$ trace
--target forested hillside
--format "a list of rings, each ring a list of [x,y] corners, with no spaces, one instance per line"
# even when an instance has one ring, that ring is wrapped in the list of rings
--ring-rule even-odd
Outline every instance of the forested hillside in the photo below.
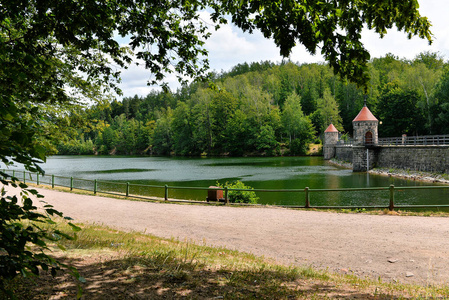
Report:
[[[72,110],[67,114],[55,114],[54,127],[59,129],[53,143],[59,154],[93,154],[220,155],[227,154],[237,156],[248,154],[280,155],[281,149],[287,149],[285,154],[296,155],[304,154],[309,144],[316,141],[331,121],[342,132],[350,136],[352,132],[352,121],[363,105],[364,93],[353,84],[341,81],[326,64],[306,64],[261,62],[249,64],[239,64],[227,72],[212,75],[214,84],[194,83],[173,93],[154,92],[144,97],[135,97],[109,101],[104,100],[91,107]],[[404,133],[409,135],[440,134],[449,134],[449,65],[436,53],[422,53],[411,61],[397,58],[393,55],[372,59],[369,65],[370,82],[367,97],[367,105],[382,123],[379,127],[379,136],[399,136]]]

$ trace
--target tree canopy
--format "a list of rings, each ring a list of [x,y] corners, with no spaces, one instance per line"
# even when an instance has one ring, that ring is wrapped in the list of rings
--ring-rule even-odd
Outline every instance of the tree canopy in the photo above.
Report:
[[[370,56],[361,41],[361,33],[364,25],[383,36],[394,26],[403,31],[410,37],[415,35],[431,41],[430,22],[419,14],[417,0],[395,1],[382,0],[344,1],[266,1],[172,0],[168,1],[86,0],[81,1],[65,0],[2,0],[0,6],[0,83],[2,112],[0,116],[0,158],[7,164],[10,156],[30,166],[34,163],[28,156],[43,159],[44,144],[33,140],[36,131],[41,125],[33,116],[43,116],[42,104],[70,103],[74,101],[73,93],[90,98],[97,98],[110,88],[119,92],[120,68],[126,68],[136,57],[149,71],[149,84],[161,83],[164,87],[164,77],[171,72],[177,73],[180,81],[184,81],[186,76],[195,78],[205,76],[208,64],[204,42],[211,35],[210,25],[200,18],[200,11],[208,10],[217,27],[229,21],[245,31],[252,32],[258,28],[266,37],[272,39],[286,58],[297,43],[302,44],[313,54],[319,49],[335,73],[366,89],[369,78],[367,66]],[[123,47],[116,37],[129,38],[129,43]]]
[[[431,42],[430,22],[419,14],[419,5],[417,0],[396,1],[382,0],[368,0],[356,1],[352,0],[334,1],[259,0],[261,1],[242,0],[238,1],[215,1],[214,5],[215,11],[213,15],[215,21],[225,14],[231,14],[232,22],[243,30],[251,32],[258,28],[266,38],[272,38],[279,48],[281,56],[288,57],[296,43],[303,44],[310,53],[315,54],[318,48],[321,52],[335,73],[366,89],[369,78],[367,67],[370,56],[361,41],[362,30],[364,26],[375,31],[382,37],[394,26],[399,30],[405,32],[409,38],[416,35]]]

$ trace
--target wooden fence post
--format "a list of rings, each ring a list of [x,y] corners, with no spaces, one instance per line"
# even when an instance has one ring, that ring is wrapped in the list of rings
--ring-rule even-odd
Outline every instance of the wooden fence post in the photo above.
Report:
[[[168,185],[165,185],[165,198],[164,196],[166,202],[167,200],[168,202]]]
[[[394,184],[390,185],[389,190],[390,197],[389,208],[390,211],[394,211],[394,185],[392,185]]]
[[[309,192],[309,187],[307,187],[304,189],[305,193],[305,208],[310,208]]]
[[[227,185],[224,189],[225,193],[225,204],[229,204],[228,189]]]

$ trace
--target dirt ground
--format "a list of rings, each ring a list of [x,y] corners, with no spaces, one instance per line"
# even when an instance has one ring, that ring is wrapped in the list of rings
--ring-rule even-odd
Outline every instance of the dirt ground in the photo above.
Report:
[[[140,231],[167,238],[174,238],[214,246],[220,246],[271,258],[283,264],[309,266],[334,272],[352,274],[363,277],[408,283],[417,283],[425,285],[449,283],[449,218],[441,217],[428,217],[332,213],[315,211],[304,211],[267,207],[242,207],[187,205],[131,201],[100,197],[59,192],[51,190],[38,189],[45,196],[44,200],[76,221],[100,224],[127,231]]]

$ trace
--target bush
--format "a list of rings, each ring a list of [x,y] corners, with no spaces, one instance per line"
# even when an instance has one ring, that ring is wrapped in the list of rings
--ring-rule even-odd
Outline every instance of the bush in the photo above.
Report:
[[[293,155],[304,155],[307,153],[308,149],[308,143],[299,139],[294,139],[290,144],[290,154]]]
[[[255,204],[259,201],[259,197],[257,197],[255,192],[251,191],[229,190],[228,192],[228,196],[229,202],[234,203],[248,203]],[[221,187],[226,187],[229,189],[254,189],[251,187],[246,185],[240,181],[236,181],[232,183],[227,182],[223,185],[222,185],[218,183],[216,184]]]

